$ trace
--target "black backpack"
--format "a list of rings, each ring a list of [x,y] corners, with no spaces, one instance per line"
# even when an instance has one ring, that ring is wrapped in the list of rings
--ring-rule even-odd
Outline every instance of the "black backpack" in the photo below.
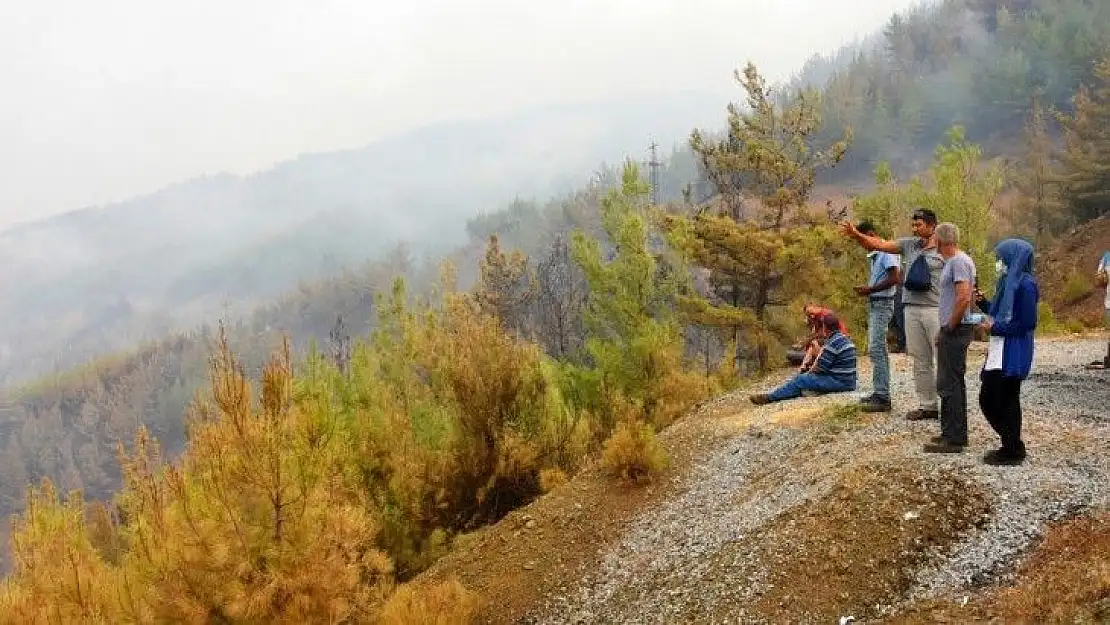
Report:
[[[907,271],[903,284],[904,289],[915,292],[926,292],[931,290],[931,275],[925,253],[923,251],[911,264]]]

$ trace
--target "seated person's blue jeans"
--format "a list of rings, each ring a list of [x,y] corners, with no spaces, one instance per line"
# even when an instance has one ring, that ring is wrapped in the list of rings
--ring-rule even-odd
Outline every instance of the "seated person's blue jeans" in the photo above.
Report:
[[[803,373],[797,375],[769,394],[770,401],[780,401],[800,397],[803,391],[812,391],[826,393],[850,392],[856,390],[856,381],[840,379],[829,375]]]

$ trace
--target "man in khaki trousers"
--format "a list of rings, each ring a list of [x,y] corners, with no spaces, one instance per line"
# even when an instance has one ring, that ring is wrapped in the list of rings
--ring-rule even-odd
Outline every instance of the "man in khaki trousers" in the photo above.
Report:
[[[842,232],[859,243],[866,250],[900,254],[904,262],[902,295],[907,351],[913,360],[915,389],[919,407],[907,415],[908,420],[939,419],[939,400],[936,383],[936,352],[940,326],[939,310],[940,298],[939,283],[945,260],[938,250],[935,234],[937,222],[936,214],[928,209],[920,208],[914,211],[911,224],[913,236],[890,241],[860,233],[851,222],[846,221],[841,224]],[[914,271],[916,262],[924,272]],[[928,278],[921,280],[915,278],[922,274]]]

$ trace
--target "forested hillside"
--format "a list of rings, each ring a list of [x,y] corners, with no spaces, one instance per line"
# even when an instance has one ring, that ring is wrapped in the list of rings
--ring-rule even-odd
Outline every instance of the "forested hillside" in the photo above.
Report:
[[[882,31],[830,54],[814,56],[787,84],[773,85],[773,97],[781,103],[789,101],[800,88],[813,87],[821,91],[820,112],[823,124],[813,143],[824,146],[851,132],[851,147],[837,167],[818,172],[819,193],[842,196],[866,192],[874,187],[876,168],[885,164],[883,177],[906,180],[927,170],[952,127],[960,125],[966,138],[981,148],[981,158],[1004,157],[1000,164],[1010,174],[1005,183],[1027,197],[1046,191],[1029,187],[1039,181],[1050,187],[1061,157],[1048,152],[1054,147],[1062,149],[1064,130],[1054,117],[1054,111],[1070,116],[1075,110],[1074,99],[1081,85],[1099,85],[1096,63],[1110,46],[1110,5],[1092,0],[941,0],[894,16]],[[703,202],[717,191],[705,177],[698,156],[685,146],[668,155],[660,176],[660,200]],[[542,241],[551,217],[540,218],[537,206],[518,203],[499,213],[469,222],[471,234],[518,232]],[[516,243],[533,256],[540,249],[522,238]],[[1066,217],[1053,225],[1058,233],[1075,221]],[[1031,176],[1024,175],[1037,166],[1051,170]],[[1076,217],[1085,220],[1098,214],[1087,210]]]
[[[467,222],[468,242],[447,255],[447,265],[415,264],[405,252],[303,288],[231,327],[229,349],[207,328],[10,392],[4,397],[3,505],[17,507],[21,485],[44,478],[99,499],[125,484],[116,505],[82,517],[61,507],[51,486],[34,494],[35,507],[16,526],[16,568],[3,599],[15,614],[119,615],[149,613],[176,620],[207,613],[230,619],[328,614],[334,621],[415,608],[421,601],[393,588],[435,560],[456,538],[555,486],[595,456],[618,478],[642,482],[666,464],[653,435],[699,399],[780,362],[782,350],[803,329],[797,311],[809,298],[830,304],[858,329],[865,310],[851,289],[865,270],[861,253],[838,235],[818,199],[818,182],[876,175],[876,184],[854,198],[852,209],[892,233],[903,228],[912,206],[923,205],[960,224],[965,245],[991,285],[990,243],[1019,231],[1049,242],[1056,231],[1098,213],[1110,159],[1110,65],[1095,53],[1110,27],[1095,2],[966,3],[953,0],[894,19],[873,47],[809,66],[797,83],[825,85],[822,91],[773,91],[751,64],[738,74],[744,105],[728,108],[725,134],[693,132],[687,149],[675,150],[658,174],[657,202],[651,202],[650,173],[632,163],[601,171],[587,186],[548,202],[519,200]],[[1030,94],[1005,122],[973,112],[1002,103],[999,89],[921,89],[955,73],[977,84],[997,71],[1007,45],[1016,44],[1038,64],[1025,72]],[[118,469],[111,452],[141,424],[179,464],[166,471],[144,442]],[[41,603],[47,587],[74,574],[91,587]],[[879,107],[887,103],[910,121],[891,122],[899,137],[887,136]],[[263,357],[280,344],[279,332],[290,333],[297,356],[280,350],[263,371]],[[148,593],[122,597],[111,589],[120,579],[135,580]],[[172,538],[155,552],[136,549],[155,529]],[[444,588],[443,602],[465,612],[465,592]],[[248,456],[267,456],[271,472],[252,477]],[[188,397],[200,387],[206,400],[190,408],[190,428],[182,419]],[[1002,215],[1000,199],[1008,186],[1020,196]],[[320,354],[301,358],[312,338],[321,344]],[[1002,146],[1013,161],[988,160]],[[345,571],[336,584],[321,571]],[[941,91],[964,103],[952,110]],[[1042,110],[1059,99],[1059,116]]]
[[[881,33],[830,56],[811,59],[790,86],[817,85],[824,91],[822,139],[838,136],[847,128],[853,129],[853,148],[838,169],[823,173],[823,182],[866,179],[880,160],[890,163],[895,173],[904,177],[923,170],[950,125],[961,124],[971,139],[984,145],[987,155],[1013,154],[1021,136],[1020,130],[1037,95],[1042,105],[1069,112],[1078,86],[1095,80],[1095,62],[1110,46],[1110,4],[1096,0],[944,0],[895,16]]]
[[[0,379],[13,381],[78,364],[97,354],[123,349],[223,314],[240,315],[305,279],[320,278],[383,251],[398,239],[407,239],[414,254],[440,256],[444,247],[463,241],[463,224],[469,215],[501,205],[515,193],[524,203],[578,185],[590,168],[630,153],[644,159],[648,135],[673,139],[692,127],[713,129],[712,100],[692,94],[658,102],[622,101],[591,108],[536,112],[513,119],[429,129],[348,153],[308,156],[251,177],[210,176],[119,205],[79,211],[0,234],[0,254],[8,271],[0,284],[0,312],[7,321],[0,339]],[[1077,86],[1094,79],[1094,60],[1110,43],[1106,4],[1085,0],[944,0],[895,16],[883,31],[830,55],[813,59],[775,97],[787,97],[795,87],[813,85],[822,88],[823,143],[852,130],[852,149],[838,168],[820,173],[818,182],[843,191],[860,191],[871,186],[873,169],[884,160],[898,178],[924,171],[951,124],[962,124],[968,138],[982,146],[986,155],[1016,156],[1021,150],[1021,130],[1035,97],[1043,108],[1070,112]],[[688,185],[694,201],[706,200],[714,189],[700,177],[693,154],[682,145],[662,159],[671,162],[660,177],[661,199],[679,200]],[[500,218],[491,216],[475,223],[479,232]],[[1047,133],[1058,138],[1060,129],[1050,122]]]
[[[302,156],[251,176],[214,175],[201,177],[120,203],[84,209],[17,226],[0,233],[0,318],[0,384],[8,385],[78,365],[92,357],[185,330],[221,315],[238,317],[296,287],[300,280],[317,280],[377,257],[399,242],[406,242],[413,256],[437,258],[466,240],[464,226],[469,216],[496,208],[515,196],[545,198],[572,191],[601,163],[618,163],[627,153],[644,154],[653,138],[666,146],[683,140],[691,125],[711,124],[719,111],[718,97],[696,93],[677,93],[535,109],[495,119],[447,122],[385,138],[361,149]]]

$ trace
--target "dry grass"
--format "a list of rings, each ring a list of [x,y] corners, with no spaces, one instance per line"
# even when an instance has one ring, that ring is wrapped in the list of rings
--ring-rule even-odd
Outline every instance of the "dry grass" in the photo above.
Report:
[[[410,584],[399,586],[386,603],[378,620],[381,625],[464,625],[475,621],[479,606],[477,597],[466,589],[454,578],[433,586],[420,588]]]
[[[1000,591],[994,603],[998,614],[1007,622],[1110,622],[1110,514],[1072,520],[1053,527],[1047,534],[1044,540],[1019,569],[1019,583],[1014,587]]]
[[[610,475],[628,483],[642,483],[650,481],[668,466],[668,457],[657,439],[651,426],[646,424],[623,419],[618,425],[612,436],[606,441],[602,455],[602,464]]]
[[[770,418],[769,422],[774,425],[792,428],[802,428],[808,426],[820,418],[823,411],[822,407],[812,406],[795,407],[791,406],[775,412]]]

